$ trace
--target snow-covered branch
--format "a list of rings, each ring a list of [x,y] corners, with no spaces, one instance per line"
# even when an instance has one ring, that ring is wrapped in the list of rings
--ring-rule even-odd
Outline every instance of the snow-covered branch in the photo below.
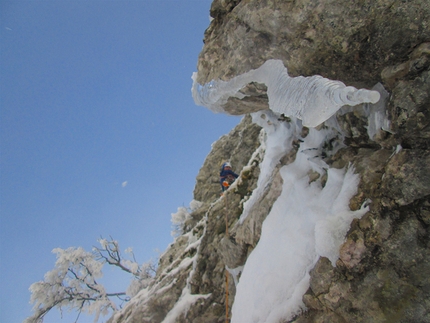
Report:
[[[139,264],[135,261],[127,260],[123,260],[121,254],[117,241],[112,239],[108,240],[102,238],[98,240],[101,245],[101,248],[93,247],[93,251],[98,261],[104,262],[117,267],[124,271],[129,273],[133,275],[138,279],[140,272]],[[134,253],[133,258],[134,260]]]
[[[139,265],[136,261],[131,249],[126,249],[133,259],[122,258],[118,242],[112,239],[108,240],[101,238],[99,242],[101,247],[94,247],[91,253],[81,248],[71,247],[67,249],[57,248],[53,250],[57,257],[54,269],[46,273],[43,281],[37,282],[30,286],[31,296],[31,303],[33,303],[33,315],[27,318],[23,323],[38,323],[43,321],[43,317],[53,308],[61,309],[65,307],[78,312],[77,321],[82,311],[95,316],[94,322],[97,322],[100,316],[117,310],[117,306],[113,299],[117,299],[121,302],[127,301],[139,290],[147,286],[154,275],[156,268],[154,264],[150,263]],[[133,282],[129,288],[134,292],[116,292],[112,293],[106,292],[105,287],[97,281],[103,276],[102,269],[106,263],[117,267],[134,276]]]

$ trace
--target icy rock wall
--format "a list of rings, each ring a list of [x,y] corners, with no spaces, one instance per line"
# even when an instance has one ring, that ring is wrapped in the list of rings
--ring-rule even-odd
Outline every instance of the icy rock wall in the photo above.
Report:
[[[299,107],[308,99],[295,101],[299,105],[288,108],[288,98],[282,98],[283,108],[275,107],[269,79],[287,67],[291,78],[318,75],[359,87],[373,88],[381,94],[378,104],[358,104],[354,108],[342,107],[318,129],[338,129],[337,140],[327,139],[326,143],[314,150],[303,150],[303,143],[313,130],[297,129],[301,136],[284,136],[288,142],[279,142],[273,160],[260,160],[260,176],[255,189],[244,203],[239,223],[231,231],[237,245],[248,245],[248,257],[238,284],[232,321],[263,322],[269,318],[275,322],[412,322],[430,322],[428,300],[429,272],[429,174],[430,120],[429,103],[430,7],[427,1],[358,2],[304,1],[219,1],[213,2],[211,13],[214,19],[205,34],[205,45],[199,57],[194,93],[202,91],[201,100],[216,112],[271,114],[263,111],[269,108],[293,127],[297,125],[295,117],[300,117],[305,125],[317,125],[321,106],[314,105],[311,118],[318,119],[316,123],[308,122]],[[320,257],[309,273],[309,288],[302,297],[306,312],[293,318],[281,303],[293,289],[279,291],[277,283],[272,290],[263,283],[257,286],[260,277],[263,282],[270,271],[260,276],[252,264],[264,264],[272,252],[279,258],[282,249],[264,233],[281,227],[281,215],[272,227],[264,222],[274,217],[280,196],[286,197],[283,184],[288,176],[282,171],[303,154],[318,166],[326,164],[327,170],[353,166],[359,179],[356,193],[350,199],[348,208],[357,211],[369,200],[369,211],[359,219],[353,220],[336,257]],[[253,78],[259,68],[272,59],[282,60],[283,65],[266,79]],[[325,190],[329,174],[321,174],[316,167],[307,174],[309,183],[320,183]],[[261,293],[267,293],[275,305],[264,314],[264,302],[260,303]],[[290,203],[295,207],[307,201],[303,194]],[[224,86],[229,86],[227,96],[213,94]],[[281,127],[275,121],[266,131]],[[279,152],[288,146],[294,147],[283,155]],[[246,306],[252,309],[260,305],[260,310],[242,310]],[[262,145],[265,154],[270,153],[267,146]],[[268,172],[267,164],[273,165]]]
[[[226,321],[226,304],[233,320],[241,320],[238,308],[253,308],[258,297],[272,298],[276,305],[272,311],[262,303],[259,310],[252,311],[256,323],[266,317],[279,318],[281,323],[354,322],[430,322],[430,211],[430,27],[430,7],[427,0],[399,1],[304,1],[214,0],[211,10],[213,19],[205,33],[204,46],[198,60],[197,83],[203,85],[213,80],[228,81],[260,67],[268,60],[281,60],[291,77],[318,75],[360,88],[371,88],[379,82],[383,86],[374,88],[382,96],[377,105],[367,104],[340,108],[332,117],[313,130],[303,126],[300,119],[288,118],[269,110],[268,87],[262,83],[248,83],[220,105],[229,113],[239,114],[253,113],[253,117],[246,116],[238,127],[214,144],[197,177],[194,198],[202,202],[201,207],[191,212],[182,235],[177,237],[162,256],[154,284],[143,290],[110,320],[116,323],[149,322],[156,323],[168,319],[177,322],[221,323]],[[276,212],[285,203],[299,209],[301,204],[322,201],[318,197],[331,187],[336,178],[355,185],[356,193],[341,188],[340,192],[349,192],[343,198],[350,203],[331,203],[339,207],[331,216],[345,214],[356,218],[341,228],[330,225],[308,226],[299,229],[313,233],[316,242],[325,230],[340,232],[340,248],[328,248],[326,243],[308,244],[309,260],[307,269],[301,272],[304,287],[296,290],[296,308],[304,310],[284,312],[282,299],[286,292],[278,285],[273,290],[267,280],[253,300],[243,297],[252,288],[253,266],[261,256],[288,259],[276,238],[273,242],[265,232],[282,231],[288,241],[289,231],[282,226],[292,214]],[[217,177],[220,161],[230,159],[241,176],[221,199]],[[289,185],[290,170],[301,165],[305,167],[295,189],[300,194],[291,202],[283,185]],[[326,133],[322,144],[310,144],[311,138],[319,138]],[[315,193],[314,199],[300,191],[304,186]],[[282,133],[283,141],[275,140],[270,132]],[[225,285],[226,271],[229,275],[227,304]],[[317,205],[314,209],[332,210],[330,205]]]

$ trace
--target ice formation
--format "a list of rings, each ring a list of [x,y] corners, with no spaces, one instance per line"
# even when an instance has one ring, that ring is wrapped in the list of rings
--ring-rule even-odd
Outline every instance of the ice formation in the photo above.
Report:
[[[252,82],[266,84],[270,110],[252,113],[253,121],[263,128],[259,153],[263,154],[257,186],[249,199],[244,204],[244,210],[237,225],[241,225],[273,179],[273,172],[281,157],[292,151],[292,141],[301,142],[295,161],[279,170],[283,180],[282,192],[263,224],[260,241],[247,260],[237,286],[237,291],[232,310],[232,323],[252,322],[259,323],[273,323],[291,318],[305,307],[301,299],[309,286],[309,273],[320,256],[327,257],[334,264],[339,255],[339,248],[353,218],[361,217],[368,209],[364,208],[354,212],[349,209],[349,200],[355,194],[359,179],[352,167],[345,169],[331,169],[321,157],[327,142],[331,142],[332,150],[323,154],[334,154],[343,144],[343,136],[333,115],[343,106],[353,106],[363,103],[370,103],[365,107],[369,122],[369,138],[373,138],[379,129],[387,127],[387,122],[383,115],[385,111],[386,92],[378,87],[373,91],[347,86],[341,82],[327,79],[320,76],[304,77],[290,77],[281,60],[268,60],[261,67],[238,76],[228,81],[212,81],[202,86],[196,82],[197,74],[193,75],[192,93],[196,104],[205,106],[215,112],[224,112],[223,107],[230,97],[245,98],[240,89]],[[303,139],[300,135],[302,126],[310,127],[308,135]],[[279,114],[290,117],[289,122],[279,121]],[[319,180],[310,180],[310,173],[319,173]],[[326,127],[319,130],[313,128],[326,121]],[[327,175],[327,181],[323,184],[320,179]],[[382,95],[383,101],[376,105]]]
[[[224,112],[223,108],[229,97],[235,97],[242,99],[245,95],[238,91],[251,82],[266,84],[270,109],[276,113],[291,117],[295,117],[303,121],[303,126],[314,127],[325,121],[344,105],[354,106],[363,103],[376,103],[380,98],[380,94],[376,91],[362,89],[358,90],[339,81],[330,80],[318,75],[310,77],[290,77],[286,68],[281,60],[268,60],[263,65],[256,69],[235,77],[228,81],[214,80],[204,85],[197,84],[197,73],[193,74],[192,94],[196,104],[207,107],[215,112]]]
[[[257,187],[253,192],[251,197],[245,204],[242,217],[247,217],[247,210],[263,192],[267,184],[272,180],[270,177],[279,158],[279,153],[286,154],[293,148],[287,143],[294,139],[300,139],[300,145],[294,162],[281,168],[280,173],[283,180],[282,193],[273,206],[263,225],[259,242],[248,258],[237,286],[237,291],[232,310],[232,323],[252,322],[257,323],[274,323],[290,319],[304,308],[302,297],[309,286],[309,273],[320,256],[328,257],[334,265],[339,255],[339,248],[343,241],[352,219],[361,217],[368,209],[364,207],[357,211],[350,211],[349,200],[355,194],[359,180],[352,167],[345,169],[335,169],[328,166],[320,155],[326,143],[340,136],[337,128],[329,126],[319,130],[312,128],[305,138],[300,138],[301,122],[294,118],[289,122],[282,122],[273,117],[270,111],[253,113],[253,120],[261,125],[267,135],[263,143],[265,152],[264,159],[260,165],[261,171]],[[308,175],[313,172],[321,174],[318,180],[311,180]],[[327,175],[327,180],[324,185],[320,179]],[[335,150],[326,153],[334,154]]]
[[[377,83],[372,90],[379,92],[381,97],[377,103],[373,104],[365,104],[365,111],[368,118],[368,125],[367,130],[369,138],[373,140],[379,131],[381,129],[385,131],[390,132],[390,122],[387,115],[386,105],[389,97],[389,93],[385,89],[381,83]]]

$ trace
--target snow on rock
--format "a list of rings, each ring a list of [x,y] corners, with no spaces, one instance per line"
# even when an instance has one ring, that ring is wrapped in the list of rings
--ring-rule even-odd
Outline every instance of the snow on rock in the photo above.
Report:
[[[210,294],[203,295],[199,294],[191,294],[191,281],[196,269],[197,263],[198,251],[200,247],[200,243],[206,232],[206,225],[204,231],[201,237],[197,240],[192,238],[194,236],[191,232],[186,235],[190,236],[189,240],[189,244],[185,251],[187,251],[191,248],[196,248],[197,252],[194,256],[190,258],[185,258],[192,263],[192,268],[188,276],[185,287],[183,288],[182,293],[180,297],[173,307],[167,314],[162,323],[176,323],[179,316],[186,314],[190,307],[192,305],[200,299],[204,299],[210,297]],[[179,265],[178,267],[172,271],[180,271],[183,266]],[[204,220],[201,222],[205,222],[205,218]],[[184,267],[188,267],[188,263],[187,265]]]
[[[191,292],[189,288],[184,288],[182,294],[180,298],[176,303],[172,310],[170,310],[166,317],[162,322],[163,323],[173,323],[177,322],[177,318],[186,313],[192,304],[203,298],[207,298],[211,295],[210,294],[204,295],[195,294],[191,294]]]
[[[260,111],[252,114],[253,122],[264,128],[264,135],[261,139],[261,147],[256,151],[260,154],[263,150],[263,159],[260,167],[261,171],[258,179],[257,186],[249,200],[246,201],[244,205],[244,210],[240,218],[240,223],[243,223],[250,211],[266,190],[267,186],[271,180],[271,177],[274,169],[278,163],[280,158],[290,149],[292,148],[291,141],[296,132],[298,127],[293,123],[289,123],[279,122],[276,115],[272,111],[269,110],[265,111]]]
[[[168,265],[158,266],[157,274],[151,282],[145,286],[134,296],[123,310],[115,313],[109,321],[111,323],[116,323],[120,322],[124,323],[133,322],[137,319],[141,322],[174,322],[177,317],[187,312],[188,308],[199,299],[204,299],[210,296],[210,294],[204,295],[197,294],[197,295],[191,293],[190,281],[194,273],[197,263],[198,251],[202,239],[205,233],[200,234],[190,231],[175,238],[175,242],[170,245],[165,253],[162,257],[171,257],[172,261]],[[173,291],[178,288],[182,288],[182,291],[178,298]],[[205,221],[203,218],[198,225],[204,226]],[[193,206],[198,206],[199,202],[193,201]],[[196,251],[191,253],[192,250]]]
[[[359,179],[352,167],[345,169],[327,169],[319,156],[309,157],[306,151],[320,150],[325,141],[333,134],[333,129],[327,128],[322,130],[311,129],[308,135],[301,144],[295,161],[281,169],[283,184],[281,196],[277,199],[263,224],[260,241],[247,260],[237,287],[237,292],[232,311],[232,323],[252,322],[257,323],[279,322],[291,318],[303,309],[302,297],[309,286],[309,273],[320,256],[328,257],[334,264],[339,255],[339,248],[343,241],[352,219],[360,217],[366,212],[366,208],[353,212],[349,210],[349,200],[355,194]],[[278,156],[270,156],[271,151],[285,153],[288,147],[283,140],[296,136],[299,122],[293,120],[289,123],[280,122],[272,118],[267,132],[265,159],[261,165],[261,176],[272,173],[274,163],[279,160]],[[320,180],[311,182],[308,175],[312,170],[328,176],[325,184]],[[261,185],[266,180],[259,180],[259,184],[254,193],[258,194]]]

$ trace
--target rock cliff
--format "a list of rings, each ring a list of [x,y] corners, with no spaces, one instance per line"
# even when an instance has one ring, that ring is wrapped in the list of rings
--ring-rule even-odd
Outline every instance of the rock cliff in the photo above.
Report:
[[[358,174],[357,188],[349,202],[349,212],[357,212],[349,225],[333,260],[319,251],[310,269],[308,282],[297,309],[275,319],[256,319],[251,322],[430,322],[430,25],[430,5],[428,0],[401,1],[391,0],[362,1],[298,0],[214,0],[211,9],[212,22],[205,33],[203,49],[198,59],[197,83],[203,85],[215,80],[227,81],[259,67],[271,59],[281,60],[291,77],[320,75],[327,79],[338,80],[349,86],[378,90],[381,97],[377,104],[364,103],[342,108],[324,123],[314,128],[303,127],[299,119],[270,111],[267,84],[252,81],[239,90],[240,94],[225,98],[222,109],[228,113],[244,116],[239,125],[215,143],[197,176],[193,202],[185,221],[180,226],[180,234],[160,258],[157,274],[152,282],[110,319],[110,323],[159,322],[226,322],[226,309],[229,317],[241,284],[241,273],[245,274],[249,259],[262,239],[263,225],[278,199],[285,198],[285,183],[291,168],[298,177],[299,169],[290,167],[301,158],[313,165],[296,181],[304,179],[306,185],[324,191],[332,179],[335,170],[349,169]],[[221,198],[218,174],[221,163],[228,159],[241,176]],[[286,135],[278,145],[271,142],[270,132],[285,129]],[[306,145],[317,135],[324,139],[310,148]],[[237,304],[231,321],[242,323],[237,317]]]

